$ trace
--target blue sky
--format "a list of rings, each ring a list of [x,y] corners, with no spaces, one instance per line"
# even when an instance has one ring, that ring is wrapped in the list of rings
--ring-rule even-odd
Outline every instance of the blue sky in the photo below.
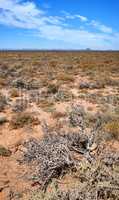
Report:
[[[0,48],[6,48],[19,49],[26,48],[33,49],[31,48],[46,49],[83,49],[87,48],[96,49],[101,49],[103,50],[108,49],[119,50],[119,0],[0,0]]]

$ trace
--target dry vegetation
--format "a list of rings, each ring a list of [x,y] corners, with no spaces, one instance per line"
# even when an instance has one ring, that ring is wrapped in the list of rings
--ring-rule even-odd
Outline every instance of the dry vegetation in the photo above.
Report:
[[[83,200],[119,200],[119,52],[87,52],[80,52],[0,52],[0,200]]]

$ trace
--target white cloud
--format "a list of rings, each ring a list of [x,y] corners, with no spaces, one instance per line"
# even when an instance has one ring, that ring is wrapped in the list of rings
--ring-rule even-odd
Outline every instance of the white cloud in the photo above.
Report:
[[[72,19],[73,20],[78,18],[79,19],[83,22],[84,22],[88,21],[87,17],[77,14],[73,15],[65,11],[62,11],[62,13],[63,13],[65,18],[70,19]]]
[[[74,15],[81,20],[81,21],[86,22],[88,21],[87,17],[82,16],[78,14],[79,15]]]
[[[101,23],[94,20],[93,19],[90,23],[90,25],[94,26],[95,28],[105,33],[112,33],[112,31],[113,33],[112,28],[102,24]]]
[[[119,42],[116,41],[119,39],[119,34],[114,32],[113,32],[112,28],[106,26],[98,22],[93,20],[91,21],[86,17],[78,14],[72,15],[69,13],[64,11],[63,16],[50,16],[43,10],[37,7],[33,1],[32,2],[28,0],[25,4],[22,0],[0,0],[0,23],[6,25],[20,28],[29,29],[37,32],[37,35],[45,39],[52,40],[55,44],[55,41],[60,41],[64,43],[69,47],[70,46],[73,48],[87,48],[87,47],[95,49],[112,49],[116,47],[116,43],[117,44],[119,49]],[[66,19],[73,19],[71,20],[80,19],[79,23],[79,27],[71,28],[72,22],[70,22]],[[88,21],[88,25],[99,31],[89,31],[87,28],[87,23]],[[84,24],[83,28],[80,28],[80,21]]]

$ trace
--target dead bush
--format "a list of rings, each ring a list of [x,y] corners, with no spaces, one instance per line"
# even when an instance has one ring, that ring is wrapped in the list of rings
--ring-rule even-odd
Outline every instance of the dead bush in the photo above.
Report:
[[[86,135],[82,135],[78,133],[66,134],[52,133],[48,134],[47,132],[42,140],[38,141],[39,140],[32,139],[25,144],[26,149],[27,147],[27,151],[24,155],[24,160],[25,162],[29,162],[33,161],[37,162],[36,167],[35,175],[38,179],[35,181],[39,181],[41,184],[43,189],[47,187],[48,183],[55,177],[59,177],[62,173],[66,172],[69,168],[75,168],[76,162],[75,158],[72,152],[75,152],[84,154],[87,152],[88,138]]]

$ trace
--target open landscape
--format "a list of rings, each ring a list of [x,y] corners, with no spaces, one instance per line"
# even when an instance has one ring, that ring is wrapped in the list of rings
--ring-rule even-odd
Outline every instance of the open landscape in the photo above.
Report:
[[[0,200],[119,200],[119,51],[1,51],[0,54]]]

